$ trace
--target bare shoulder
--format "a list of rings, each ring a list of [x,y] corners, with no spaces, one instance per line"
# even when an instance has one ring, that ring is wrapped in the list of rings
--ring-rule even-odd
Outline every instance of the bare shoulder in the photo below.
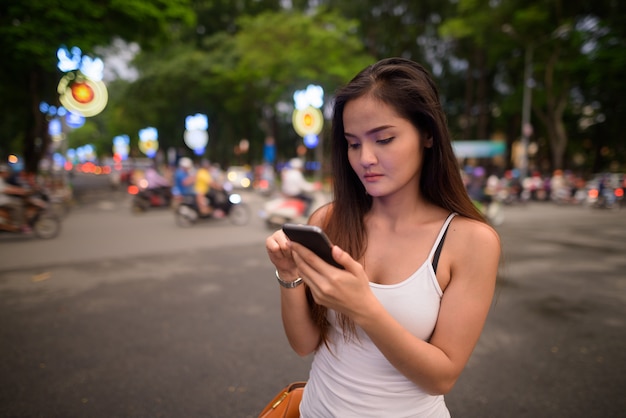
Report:
[[[451,243],[460,253],[471,252],[477,253],[494,252],[497,257],[500,252],[500,239],[498,234],[495,229],[486,223],[461,216],[456,216],[451,223],[449,229],[449,234]]]
[[[325,225],[327,217],[329,216],[332,210],[333,202],[325,204],[316,210],[314,212],[310,217],[308,223],[314,225],[322,227]]]
[[[448,283],[445,276],[438,277],[444,286],[464,289],[462,293],[467,291],[467,286],[477,285],[486,289],[492,289],[495,283],[500,262],[501,248],[500,238],[495,230],[489,224],[460,216],[456,216],[451,223],[446,238],[447,254],[444,246],[443,260],[445,255],[445,264],[448,268]],[[490,290],[484,294],[490,294]],[[449,289],[446,290],[450,294]]]

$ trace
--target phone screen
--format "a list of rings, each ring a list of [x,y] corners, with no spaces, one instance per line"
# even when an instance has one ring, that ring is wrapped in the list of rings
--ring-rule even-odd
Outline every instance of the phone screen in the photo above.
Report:
[[[325,261],[333,266],[344,269],[342,268],[344,267],[336,263],[331,254],[332,248],[332,244],[322,229],[316,226],[312,225],[297,224],[285,223],[282,228],[284,232],[290,240],[300,243],[312,251]]]

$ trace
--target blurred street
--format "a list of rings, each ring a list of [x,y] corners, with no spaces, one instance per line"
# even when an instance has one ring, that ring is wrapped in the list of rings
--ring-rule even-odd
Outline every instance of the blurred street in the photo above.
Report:
[[[273,395],[289,381],[306,380],[310,358],[301,359],[290,350],[280,323],[278,286],[263,244],[269,232],[256,214],[265,198],[247,191],[243,199],[252,207],[252,221],[246,226],[235,226],[224,220],[202,223],[188,229],[177,227],[172,210],[153,210],[139,215],[131,213],[129,197],[122,191],[112,191],[103,184],[90,184],[76,190],[77,203],[64,221],[60,236],[50,241],[7,235],[0,236],[0,417],[254,417]],[[505,207],[505,222],[497,228],[502,238],[503,256],[496,298],[483,334],[464,374],[446,399],[453,417],[622,417],[626,407],[626,212],[542,203]]]

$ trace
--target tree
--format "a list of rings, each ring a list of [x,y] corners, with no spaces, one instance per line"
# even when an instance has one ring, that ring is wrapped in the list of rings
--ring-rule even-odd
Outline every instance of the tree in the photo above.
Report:
[[[281,101],[293,103],[292,95],[297,90],[303,89],[310,83],[321,85],[328,94],[347,81],[365,66],[373,62],[373,58],[365,54],[363,46],[354,35],[357,25],[355,21],[346,20],[335,13],[325,12],[309,15],[292,12],[266,13],[253,17],[244,17],[240,20],[241,30],[235,37],[235,43],[239,56],[233,75],[233,80],[247,89],[251,88],[257,93],[258,107],[265,110],[266,135],[275,136],[272,119],[275,114],[275,105]]]
[[[573,133],[579,142],[574,151],[577,157],[594,173],[609,169],[623,171],[626,160],[626,136],[622,124],[626,109],[626,79],[622,76],[626,71],[626,5],[622,2],[614,2],[604,9],[600,9],[580,21],[578,26],[582,29],[578,33],[581,38],[583,57],[573,71],[573,76],[579,83],[572,96],[573,108],[572,115]]]
[[[502,24],[504,11],[501,5],[492,3],[487,0],[477,1],[462,1],[458,3],[455,15],[445,20],[439,28],[439,33],[444,40],[455,39],[455,44],[450,50],[448,59],[453,58],[457,63],[460,59],[465,65],[456,64],[457,68],[462,66],[465,80],[464,87],[464,103],[461,115],[461,138],[468,139],[487,139],[493,131],[491,112],[498,100],[498,95],[494,81],[496,73],[498,58],[503,50],[502,43],[498,43],[497,39],[502,36],[500,28]],[[453,68],[447,74],[452,75]]]
[[[128,89],[120,103],[123,107],[125,116],[141,123],[151,123],[171,141],[162,145],[177,147],[181,144],[184,116],[199,111],[209,116],[209,158],[227,165],[231,162],[233,146],[242,138],[250,139],[250,150],[259,161],[266,136],[275,137],[279,146],[295,139],[289,117],[280,116],[276,105],[281,102],[291,104],[293,93],[312,83],[322,85],[328,96],[341,84],[346,82],[373,59],[363,52],[363,46],[354,35],[356,22],[347,20],[334,13],[306,14],[286,11],[267,11],[254,15],[243,15],[234,21],[235,32],[222,31],[203,38],[197,43],[175,43],[155,54],[141,54],[136,63],[141,75]]]
[[[435,0],[410,1],[402,0],[363,0],[359,1],[347,0],[319,0],[314,3],[324,10],[335,11],[345,18],[354,20],[359,23],[356,34],[364,45],[368,54],[378,59],[399,56],[419,61],[425,64],[430,62],[429,51],[423,47],[424,43],[436,35],[436,27],[448,14],[451,9],[451,2]],[[309,2],[305,0],[292,2],[301,9],[306,8]]]
[[[3,133],[0,143],[0,153],[9,153],[9,147],[21,142],[27,171],[36,173],[39,161],[46,153],[50,139],[47,133],[47,121],[39,109],[40,102],[44,101],[51,104],[59,104],[56,89],[61,74],[56,70],[56,50],[63,45],[68,47],[79,46],[85,54],[91,52],[95,46],[107,44],[115,34],[129,40],[138,40],[147,48],[153,47],[177,30],[175,24],[188,25],[193,23],[194,16],[189,6],[189,0],[135,0],[121,1],[111,0],[103,1],[87,0],[79,2],[61,2],[57,0],[24,1],[13,1],[0,5],[0,48],[3,52],[3,64],[0,69],[3,85],[0,89],[2,100],[0,104],[0,127]]]
[[[571,17],[564,14],[559,1],[547,7],[542,0],[531,2],[501,2],[497,3],[486,1],[460,0],[457,5],[457,16],[445,22],[441,30],[442,34],[469,41],[473,46],[472,51],[482,47],[483,53],[478,53],[471,62],[483,63],[488,68],[497,69],[499,64],[507,64],[502,58],[503,46],[514,53],[509,62],[515,62],[511,68],[518,69],[528,65],[531,70],[530,79],[525,80],[526,74],[518,71],[519,76],[523,76],[521,81],[516,81],[512,75],[505,72],[499,76],[501,80],[508,80],[521,91],[525,85],[541,80],[535,89],[532,102],[534,113],[542,121],[550,141],[554,166],[561,168],[567,137],[564,121],[564,113],[568,103],[571,82],[566,71],[569,62],[567,59],[575,47],[566,35],[571,29]],[[485,115],[486,103],[480,103],[488,97],[484,94],[479,96],[480,115]],[[488,46],[491,59],[487,60],[481,58],[486,52]],[[489,78],[491,85],[495,85],[494,72]],[[484,88],[485,80],[478,82],[479,89]],[[487,69],[480,69],[479,74],[485,76]],[[480,134],[484,134],[484,122],[479,129]],[[501,68],[511,67],[510,63]],[[472,88],[469,82],[466,89]]]

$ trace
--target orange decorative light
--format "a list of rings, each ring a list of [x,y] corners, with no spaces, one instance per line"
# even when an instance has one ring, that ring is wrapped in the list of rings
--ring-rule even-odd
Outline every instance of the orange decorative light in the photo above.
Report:
[[[72,73],[67,73],[61,80],[57,88],[61,104],[67,109],[84,117],[90,117],[99,114],[106,106],[108,99],[108,93],[105,84],[101,81],[97,81],[89,79],[83,76],[77,76]]]
[[[85,104],[89,103],[93,100],[95,95],[93,90],[87,83],[81,82],[75,82],[70,86],[72,96],[78,103]]]
[[[323,116],[320,110],[309,105],[307,108],[301,110],[297,109],[293,112],[292,120],[293,126],[295,130],[300,136],[304,137],[308,135],[316,135],[321,132],[323,125]]]

